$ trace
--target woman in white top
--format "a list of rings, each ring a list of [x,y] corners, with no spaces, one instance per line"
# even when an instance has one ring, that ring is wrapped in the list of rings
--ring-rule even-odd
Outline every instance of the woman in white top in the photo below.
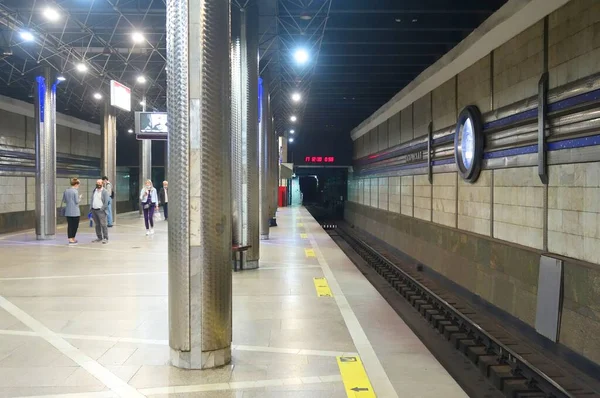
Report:
[[[152,181],[148,179],[145,184],[145,186],[140,193],[140,197],[141,205],[143,209],[146,231],[146,235],[154,234],[154,224],[153,220],[154,212],[158,207],[158,202],[157,191],[153,186]]]

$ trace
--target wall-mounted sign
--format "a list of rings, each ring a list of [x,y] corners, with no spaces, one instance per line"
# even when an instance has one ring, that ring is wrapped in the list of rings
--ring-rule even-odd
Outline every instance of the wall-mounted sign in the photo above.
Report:
[[[331,156],[325,156],[327,157],[319,156],[306,156],[305,159],[305,163],[334,163],[335,159],[335,157]]]
[[[166,140],[168,137],[168,133],[167,112],[135,112],[135,131],[137,139],[147,139]]]
[[[455,132],[454,145],[455,159],[458,171],[464,180],[472,183],[476,181],[479,176],[481,170],[483,158],[484,140],[482,129],[481,113],[476,106],[467,106],[459,115]]]
[[[422,151],[418,151],[420,152],[410,153],[405,156],[406,162],[407,163],[411,163],[421,161],[425,160],[424,159],[424,152]]]
[[[110,102],[111,106],[118,108],[125,111],[130,112],[131,110],[131,89],[114,80],[110,80]]]

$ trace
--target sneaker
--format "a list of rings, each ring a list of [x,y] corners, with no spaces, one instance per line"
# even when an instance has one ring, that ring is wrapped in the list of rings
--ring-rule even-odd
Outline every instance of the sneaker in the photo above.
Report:
[[[107,226],[108,228],[112,228],[114,226],[112,224]]]
[[[153,227],[150,231],[150,234],[153,235],[155,233]]]
[[[69,242],[68,245],[71,246],[77,245],[78,242],[76,241],[72,241],[74,242]]]
[[[92,243],[97,243],[102,242],[102,239],[100,238],[98,238],[94,240],[93,239]]]
[[[103,239],[102,242],[102,244],[107,244],[108,243],[108,239]]]
[[[146,236],[149,236],[150,234],[150,230],[146,230]]]

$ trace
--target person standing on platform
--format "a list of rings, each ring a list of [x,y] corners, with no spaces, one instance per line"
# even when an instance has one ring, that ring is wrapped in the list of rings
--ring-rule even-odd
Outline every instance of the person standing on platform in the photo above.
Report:
[[[69,245],[73,245],[77,244],[76,236],[79,226],[81,213],[79,205],[82,197],[78,190],[80,185],[79,179],[73,178],[70,182],[71,187],[64,191],[62,201],[65,205],[64,211],[64,215],[67,221],[68,227],[67,233],[68,237]]]
[[[107,213],[107,225],[109,228],[113,226],[112,202],[114,198],[114,189],[112,184],[109,180],[107,176],[103,176],[102,179],[103,183],[103,187],[108,193],[109,197],[109,201]]]
[[[160,204],[161,204],[163,208],[164,218],[166,222],[168,219],[168,181],[163,181],[163,186],[160,191],[159,194]]]
[[[146,180],[145,187],[141,190],[140,195],[140,199],[143,210],[146,230],[146,235],[150,235],[154,234],[154,212],[157,207],[158,209],[158,201],[157,192],[153,185],[151,180]]]
[[[96,187],[93,192],[90,206],[95,227],[97,238],[94,242],[101,242],[104,244],[108,244],[108,233],[107,222],[108,206],[110,198],[107,190],[103,186],[103,179],[96,180]]]

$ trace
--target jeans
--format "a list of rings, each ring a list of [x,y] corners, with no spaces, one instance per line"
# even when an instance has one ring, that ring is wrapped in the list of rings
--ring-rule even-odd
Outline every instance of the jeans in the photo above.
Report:
[[[112,199],[109,199],[108,203],[107,214],[107,224],[108,226],[112,226],[113,225],[113,221],[112,204]]]
[[[107,216],[104,210],[100,209],[92,209],[92,215],[95,225],[96,234],[98,239],[108,239]]]
[[[164,219],[167,220],[168,218],[168,203],[164,203],[163,206]]]
[[[156,204],[151,204],[149,208],[145,209],[143,209],[144,215],[145,225],[147,230],[154,227],[154,222],[153,218]]]
[[[67,219],[68,229],[68,239],[74,239],[77,233],[79,225],[80,220],[80,216],[72,217],[67,216],[66,219]]]

